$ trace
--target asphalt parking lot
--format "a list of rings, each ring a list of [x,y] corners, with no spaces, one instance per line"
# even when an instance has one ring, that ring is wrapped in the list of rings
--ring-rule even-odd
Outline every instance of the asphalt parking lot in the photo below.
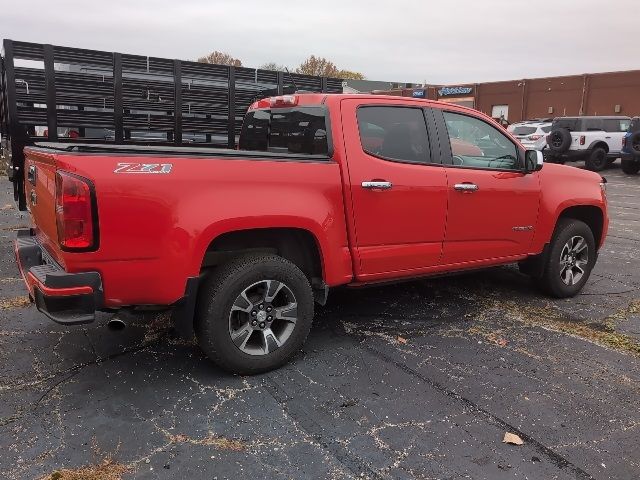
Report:
[[[227,375],[211,365],[196,346],[172,336],[166,314],[141,313],[129,328],[121,332],[108,331],[104,322],[67,329],[46,319],[29,304],[12,255],[13,228],[28,224],[28,218],[15,209],[6,177],[0,180],[0,477],[9,479],[72,478],[49,474],[61,469],[77,469],[88,478],[155,478],[230,479],[252,478],[587,479],[636,479],[640,471],[640,177],[627,177],[619,170],[619,162],[603,173],[609,180],[611,225],[608,240],[586,290],[573,300],[551,300],[536,293],[517,269],[506,267],[461,276],[412,282],[394,286],[332,292],[328,305],[318,309],[314,328],[303,351],[292,363],[275,372],[247,378]],[[524,442],[520,447],[502,442],[505,431],[519,435]]]

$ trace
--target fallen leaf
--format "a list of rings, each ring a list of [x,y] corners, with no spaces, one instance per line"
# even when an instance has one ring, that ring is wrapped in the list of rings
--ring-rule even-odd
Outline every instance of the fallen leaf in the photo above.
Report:
[[[397,336],[397,341],[402,344],[407,344],[407,339],[404,338],[400,336]]]
[[[4,205],[4,206],[0,208],[0,210],[4,211],[7,210],[11,209],[14,207],[10,204],[8,204]]]
[[[503,443],[506,443],[516,445],[523,445],[523,441],[518,435],[507,432],[506,432],[503,439]]]

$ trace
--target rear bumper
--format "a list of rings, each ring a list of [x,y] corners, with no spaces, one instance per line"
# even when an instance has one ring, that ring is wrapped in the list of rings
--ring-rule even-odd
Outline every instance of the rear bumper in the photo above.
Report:
[[[640,162],[640,155],[635,154],[631,153],[623,152],[621,154],[621,159],[624,161],[631,161]]]
[[[34,301],[38,310],[57,323],[69,325],[90,323],[95,320],[95,312],[103,306],[103,293],[101,275],[97,272],[68,273],[56,262],[52,258],[38,242],[30,229],[22,229],[17,232],[17,237],[14,244],[16,260],[23,279],[29,291],[30,299]]]

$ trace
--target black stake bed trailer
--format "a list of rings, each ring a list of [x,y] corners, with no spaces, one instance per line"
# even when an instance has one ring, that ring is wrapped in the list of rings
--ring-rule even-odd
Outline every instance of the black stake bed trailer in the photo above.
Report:
[[[4,40],[1,61],[0,92],[0,121],[1,147],[10,180],[14,182],[14,196],[22,211],[26,207],[23,183],[24,147],[39,141],[89,143],[124,145],[161,145],[235,148],[243,117],[249,105],[257,98],[300,90],[338,93],[342,92],[342,79],[320,77],[248,68],[209,64],[33,43]]]

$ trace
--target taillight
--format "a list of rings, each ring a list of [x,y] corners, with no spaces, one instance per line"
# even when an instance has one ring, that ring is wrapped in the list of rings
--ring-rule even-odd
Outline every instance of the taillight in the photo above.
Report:
[[[56,208],[55,206],[58,237],[59,243],[63,250],[89,250],[97,247],[97,234],[94,222],[94,211],[92,187],[87,179],[59,170],[56,174]]]
[[[531,135],[527,138],[531,141],[537,141],[543,137],[543,135]]]
[[[580,142],[579,140],[580,145],[585,145],[586,139],[586,137],[584,136],[580,136]]]
[[[271,107],[289,107],[297,105],[298,97],[294,95],[281,95],[283,96],[272,97],[269,99]]]
[[[626,136],[622,138],[622,148],[624,149],[626,146],[627,140]]]

